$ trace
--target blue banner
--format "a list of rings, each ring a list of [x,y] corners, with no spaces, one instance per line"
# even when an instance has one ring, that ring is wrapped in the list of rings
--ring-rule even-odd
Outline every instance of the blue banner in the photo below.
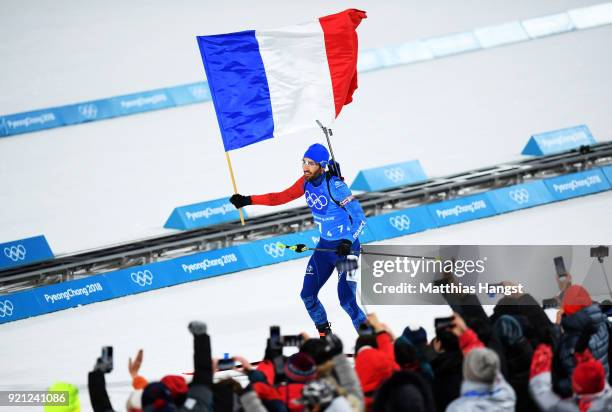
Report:
[[[591,145],[597,143],[586,125],[582,125],[533,135],[532,135],[521,154],[539,156],[553,154],[578,148],[583,145]]]
[[[0,270],[25,265],[44,260],[53,259],[54,256],[44,236],[39,236],[17,240],[0,244]]]
[[[5,125],[5,119],[4,117],[0,117],[0,137],[4,137],[7,136],[7,133]]]
[[[406,185],[428,180],[418,160],[409,161],[360,171],[350,187],[351,190],[372,191],[377,191]]]
[[[42,313],[39,303],[32,289],[29,291],[19,292],[6,295],[0,296],[0,324],[25,318],[38,315]]]
[[[551,195],[543,181],[535,181],[529,183],[521,184],[494,190],[486,193],[494,207],[500,213],[504,213],[520,209],[527,208],[555,201],[555,198]]]
[[[104,275],[107,280],[109,285],[116,296],[123,296],[174,285],[179,282],[174,275],[176,267],[171,259],[170,261],[160,262],[111,272]]]
[[[174,209],[170,216],[164,225],[164,228],[170,228],[174,229],[185,230],[208,226],[226,222],[234,221],[239,219],[239,211],[230,203],[228,198],[221,198],[210,201],[190,205],[180,206]],[[246,219],[246,212],[243,207],[243,213]]]
[[[612,187],[604,175],[601,169],[597,168],[588,171],[559,176],[553,178],[545,179],[544,182],[554,197],[558,200],[562,200],[608,190]]]
[[[408,235],[409,234],[419,232],[436,227],[428,211],[426,206],[419,206],[369,218],[367,223],[374,233],[376,240],[381,240]]]
[[[171,261],[174,268],[174,273],[178,284],[179,283],[207,278],[219,275],[243,270],[249,268],[246,259],[241,251],[237,246],[228,248],[210,251],[175,259]]]
[[[212,100],[209,88],[207,82],[199,82],[186,85],[177,86],[166,89],[172,98],[176,105],[180,106],[208,101]]]
[[[611,186],[612,186],[612,164],[611,166],[607,166],[602,168],[602,170],[607,178]]]
[[[65,125],[69,125],[105,119],[113,117],[117,115],[114,111],[112,106],[109,100],[105,99],[103,100],[99,100],[86,102],[79,104],[65,106],[58,108],[58,110]]]
[[[427,207],[430,214],[438,227],[459,223],[467,221],[491,216],[497,214],[497,212],[485,194],[479,194],[432,204]]]
[[[113,291],[105,275],[96,275],[81,279],[32,289],[36,297],[40,306],[41,313],[47,313],[55,311],[110,299],[118,296]]]
[[[114,112],[121,116],[166,108],[176,106],[169,94],[165,89],[161,89],[148,92],[137,93],[115,97],[109,100]]]
[[[33,132],[60,126],[64,124],[59,112],[56,107],[49,109],[20,113],[4,116],[3,121],[5,129],[6,135],[9,136],[24,133]]]

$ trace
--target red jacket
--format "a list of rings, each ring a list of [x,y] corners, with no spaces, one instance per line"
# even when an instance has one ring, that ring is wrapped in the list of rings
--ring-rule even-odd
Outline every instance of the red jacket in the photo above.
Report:
[[[382,332],[377,335],[376,339],[379,348],[363,348],[356,354],[355,363],[355,369],[360,381],[365,398],[366,410],[371,411],[375,393],[378,388],[396,371],[400,369],[395,360],[393,343],[390,335],[386,332]]]
[[[304,384],[291,382],[286,385],[282,385],[277,387],[273,386],[275,378],[275,371],[273,363],[269,360],[261,361],[256,369],[260,371],[265,375],[267,382],[259,382],[254,384],[253,387],[260,399],[265,400],[279,400],[285,404],[289,411],[298,412],[303,412],[303,406],[294,402],[294,401],[300,399],[302,390]]]

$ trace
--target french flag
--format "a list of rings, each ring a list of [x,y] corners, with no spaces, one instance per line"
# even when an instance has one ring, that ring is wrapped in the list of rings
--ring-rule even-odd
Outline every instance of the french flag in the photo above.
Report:
[[[237,149],[266,139],[294,133],[316,127],[316,119],[329,126],[339,114],[343,106],[351,102],[353,93],[357,87],[357,69],[358,40],[355,29],[366,16],[365,12],[353,8],[315,21],[274,30],[252,30],[233,33],[197,37],[199,47],[226,151]]]

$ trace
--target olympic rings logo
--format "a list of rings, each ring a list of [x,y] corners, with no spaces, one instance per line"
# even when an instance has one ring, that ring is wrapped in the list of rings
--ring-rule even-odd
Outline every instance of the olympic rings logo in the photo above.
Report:
[[[145,271],[140,271],[131,273],[131,277],[132,281],[142,287],[147,286],[152,284],[153,279],[153,275],[151,271],[149,270],[143,270]]]
[[[24,260],[27,252],[25,247],[21,244],[17,245],[16,245],[4,248],[4,252],[5,256],[15,262],[19,260]]]
[[[410,218],[406,215],[404,214],[396,216],[393,216],[389,218],[389,222],[396,230],[401,231],[409,230],[411,221]]]
[[[511,190],[509,193],[509,197],[514,201],[519,204],[523,204],[528,202],[529,200],[529,194],[528,190],[524,188],[520,188],[520,189]]]
[[[284,256],[285,250],[285,249],[280,247],[275,243],[264,244],[264,251],[269,255],[274,258],[278,258]]]
[[[328,205],[328,201],[326,197],[322,195],[318,196],[314,193],[309,193],[311,192],[307,191],[306,190],[305,195],[308,206],[317,210],[321,210],[322,209],[326,206]]]
[[[0,318],[2,318],[12,316],[14,307],[13,306],[12,302],[8,300],[3,301],[5,302],[0,302]]]
[[[384,172],[385,177],[395,183],[397,183],[404,180],[405,178],[405,174],[403,169],[399,168],[388,168],[390,169],[385,169]]]

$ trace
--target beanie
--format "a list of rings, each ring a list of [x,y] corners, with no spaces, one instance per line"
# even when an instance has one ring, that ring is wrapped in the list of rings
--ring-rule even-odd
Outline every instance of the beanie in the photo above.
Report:
[[[169,390],[174,400],[175,404],[179,406],[183,404],[186,398],[188,391],[188,387],[185,380],[182,376],[174,375],[167,375],[160,380]]]
[[[427,338],[427,333],[423,327],[419,327],[418,329],[412,330],[408,327],[406,327],[403,332],[402,335],[415,345],[419,346],[420,345],[426,345],[428,341]]]
[[[329,160],[329,153],[326,147],[318,143],[315,143],[308,148],[304,154],[304,158],[308,158],[320,164],[324,169],[327,165]]]
[[[500,361],[498,355],[490,349],[486,348],[476,348],[469,352],[464,359],[463,366],[463,374],[465,379],[473,382],[477,382],[489,384],[493,383],[500,369]]]
[[[295,382],[307,382],[313,380],[316,376],[316,365],[314,360],[308,355],[306,353],[298,352],[289,357],[286,362],[284,370],[287,377]]]
[[[48,392],[67,392],[68,396],[68,404],[66,405],[58,406],[44,405],[44,412],[80,412],[80,404],[79,393],[78,388],[74,385],[69,383],[63,382],[56,382],[49,387]]]
[[[571,285],[566,291],[563,298],[562,303],[562,307],[565,314],[570,315],[574,314],[586,307],[592,305],[592,301],[590,295],[586,289],[579,285]]]
[[[513,316],[509,315],[502,315],[495,321],[494,326],[495,331],[503,344],[507,346],[511,346],[517,343],[523,336],[523,332],[520,324]]]

